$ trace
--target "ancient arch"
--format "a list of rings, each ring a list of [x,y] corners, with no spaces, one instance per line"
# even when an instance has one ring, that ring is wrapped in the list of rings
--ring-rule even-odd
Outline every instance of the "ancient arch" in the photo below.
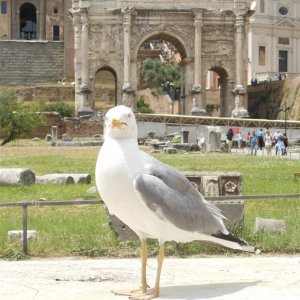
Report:
[[[219,89],[219,93],[220,111],[219,116],[223,117],[225,116],[229,116],[234,108],[233,104],[231,101],[231,97],[232,91],[234,87],[231,82],[228,73],[223,67],[219,66],[214,66],[210,68],[209,67],[209,71],[213,71],[214,72],[218,75],[219,79],[218,81],[219,85],[217,88]],[[205,89],[205,94],[203,98],[205,99],[205,104],[206,102],[206,91]]]
[[[97,110],[97,104],[105,110],[109,109],[117,104],[117,76],[115,70],[108,66],[104,66],[98,70],[95,74],[94,79],[94,89],[93,98],[90,105],[92,108]],[[112,94],[108,92],[112,89],[108,88],[112,85],[114,86],[114,93]]]
[[[141,46],[146,42],[150,40],[160,39],[170,43],[175,46],[177,50],[180,55],[182,61],[184,61],[188,56],[187,50],[185,46],[184,46],[186,42],[183,37],[179,36],[180,35],[174,36],[174,32],[170,32],[162,29],[163,31],[155,31],[148,33],[140,38],[133,50],[133,57],[132,62],[135,66],[135,69],[137,69],[137,63],[138,53]],[[181,75],[181,92],[187,89],[185,80],[186,76],[186,68],[184,63],[180,63]],[[180,113],[185,114],[187,110],[187,104],[184,99],[179,103],[181,104],[179,108]],[[137,77],[137,72],[133,72],[132,81],[134,84],[136,90],[138,80]]]
[[[250,1],[215,1],[211,3],[199,1],[185,1],[183,6],[178,6],[179,2],[175,1],[164,3],[154,0],[150,3],[146,1],[103,1],[79,1],[73,0],[73,6],[71,11],[75,33],[75,71],[77,114],[93,113],[94,79],[95,71],[104,66],[109,66],[115,70],[117,79],[117,104],[121,103],[130,107],[135,108],[135,98],[134,93],[137,87],[137,80],[136,69],[138,49],[143,42],[156,36],[163,36],[172,41],[184,56],[181,63],[182,77],[181,114],[206,115],[205,100],[205,74],[207,70],[212,69],[217,70],[223,79],[222,86],[222,93],[224,100],[223,116],[242,117],[248,117],[245,89],[247,80],[246,73],[247,60],[246,43],[247,24],[250,14]]]

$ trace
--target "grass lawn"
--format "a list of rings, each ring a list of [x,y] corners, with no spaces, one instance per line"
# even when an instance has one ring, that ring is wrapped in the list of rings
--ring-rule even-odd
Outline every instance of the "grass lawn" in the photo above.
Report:
[[[28,251],[30,256],[53,256],[76,255],[122,257],[139,255],[139,243],[135,241],[119,242],[108,225],[106,214],[102,205],[84,205],[82,206],[32,207],[28,208],[28,229],[38,230],[38,238],[28,243]],[[15,144],[0,147],[0,168],[16,167],[21,168],[29,168],[37,175],[42,175],[48,173],[88,173],[93,177],[90,185],[63,185],[0,186],[0,202],[5,202],[47,200],[101,199],[98,195],[89,194],[88,189],[95,185],[94,169],[99,148],[95,147],[90,148],[52,147],[42,142],[34,143],[22,140]],[[243,173],[243,191],[244,195],[261,194],[288,194],[299,193],[299,182],[293,180],[293,172],[300,172],[300,160],[293,160],[274,157],[259,157],[232,155],[217,153],[179,153],[174,155],[162,154],[154,154],[158,159],[167,163],[182,171],[237,171]],[[247,200],[245,204],[245,219],[244,226],[231,229],[236,233],[264,252],[289,253],[300,252],[300,199],[279,199],[273,200],[261,199],[259,200]],[[7,230],[22,229],[22,208],[0,208],[0,256],[12,259],[22,258],[22,242],[9,242],[7,238]],[[166,244],[166,254],[182,256],[208,254],[230,254],[232,251],[195,242],[177,246],[171,242]],[[287,227],[287,234],[253,234],[254,222],[256,217],[281,219],[285,220]],[[150,254],[157,254],[157,242],[149,241]]]

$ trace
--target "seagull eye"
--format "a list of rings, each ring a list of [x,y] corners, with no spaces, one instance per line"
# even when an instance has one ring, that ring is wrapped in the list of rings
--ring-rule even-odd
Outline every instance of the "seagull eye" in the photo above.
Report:
[[[131,113],[129,113],[128,116],[128,118],[131,118]]]

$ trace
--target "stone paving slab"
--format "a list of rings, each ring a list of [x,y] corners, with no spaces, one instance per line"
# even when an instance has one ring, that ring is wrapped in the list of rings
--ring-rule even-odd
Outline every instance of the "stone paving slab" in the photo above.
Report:
[[[195,300],[200,299],[226,299],[235,300],[253,299],[257,300],[300,299],[300,256],[274,256],[252,255],[250,256],[191,258],[181,259],[167,258],[164,263],[161,281],[161,294],[158,299],[174,300],[179,299]],[[0,300],[7,300],[70,300],[90,300],[94,299],[105,300],[123,300],[128,298],[123,296],[116,296],[111,293],[111,289],[117,289],[137,287],[140,281],[140,259],[91,259],[69,258],[53,258],[49,259],[35,259],[13,262],[0,260]],[[151,258],[148,262],[148,284],[153,285],[156,269],[156,260]]]

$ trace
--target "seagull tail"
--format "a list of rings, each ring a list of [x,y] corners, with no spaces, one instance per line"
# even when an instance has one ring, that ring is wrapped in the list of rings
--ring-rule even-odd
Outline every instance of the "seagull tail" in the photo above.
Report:
[[[213,238],[216,238],[215,242],[216,242],[221,245],[228,248],[239,250],[247,252],[251,252],[251,253],[255,252],[255,248],[247,243],[246,241],[230,233],[226,234],[219,231],[218,233],[212,235]]]

